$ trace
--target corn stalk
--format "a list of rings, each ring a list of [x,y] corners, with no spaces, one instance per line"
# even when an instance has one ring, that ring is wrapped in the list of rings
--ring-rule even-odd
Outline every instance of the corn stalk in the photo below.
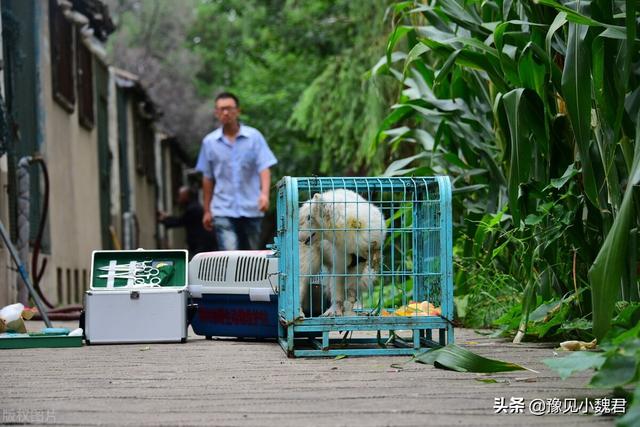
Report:
[[[382,126],[371,152],[382,142],[389,144],[403,168],[392,167],[388,174],[447,174],[454,177],[456,199],[454,205],[460,241],[473,241],[459,249],[462,257],[470,257],[481,247],[496,270],[512,275],[522,284],[523,310],[517,341],[524,335],[529,312],[535,308],[536,295],[559,298],[571,292],[592,307],[593,333],[600,338],[607,332],[616,300],[638,301],[638,253],[640,161],[639,157],[640,57],[637,36],[639,15],[634,1],[595,0],[589,1],[494,1],[435,0],[398,2],[392,10],[396,26],[388,41],[387,54],[372,71],[393,76],[402,86],[403,92]],[[499,232],[484,241],[473,240],[483,220],[504,211]],[[577,299],[575,318],[590,314],[581,312],[584,305]],[[463,282],[471,280],[463,274],[456,276]]]

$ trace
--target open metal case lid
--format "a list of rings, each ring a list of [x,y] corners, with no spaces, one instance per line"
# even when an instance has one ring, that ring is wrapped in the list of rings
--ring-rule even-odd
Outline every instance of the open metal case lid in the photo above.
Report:
[[[186,289],[188,282],[188,251],[177,249],[145,250],[141,248],[136,250],[97,250],[92,252],[90,289],[93,291],[118,290],[124,291],[149,289],[162,290],[173,290]]]

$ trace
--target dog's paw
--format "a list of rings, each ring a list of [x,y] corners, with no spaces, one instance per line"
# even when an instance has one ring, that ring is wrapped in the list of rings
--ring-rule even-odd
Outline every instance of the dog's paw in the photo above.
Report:
[[[354,304],[349,301],[345,301],[344,304],[344,316],[355,316],[357,315],[355,311],[353,310],[356,308]]]
[[[341,302],[336,302],[320,316],[323,317],[328,317],[343,316],[344,312],[343,305]]]
[[[320,317],[334,317],[335,315],[335,311],[332,305],[331,307],[324,312]]]

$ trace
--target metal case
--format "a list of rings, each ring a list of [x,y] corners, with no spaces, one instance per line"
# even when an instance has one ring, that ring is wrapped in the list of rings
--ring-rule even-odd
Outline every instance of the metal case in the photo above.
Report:
[[[85,296],[85,337],[87,344],[110,343],[184,342],[187,338],[187,307],[188,297],[187,284],[188,254],[186,250],[153,250],[147,251],[139,249],[128,251],[94,251],[92,255],[91,285]],[[127,286],[126,280],[115,284],[103,280],[101,272],[114,262],[123,265],[129,262],[154,261],[171,262],[174,269],[172,275],[165,284],[153,286]]]

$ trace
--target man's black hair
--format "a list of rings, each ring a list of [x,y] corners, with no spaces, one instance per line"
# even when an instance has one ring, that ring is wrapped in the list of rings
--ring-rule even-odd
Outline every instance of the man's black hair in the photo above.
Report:
[[[216,104],[219,99],[227,99],[231,98],[235,101],[236,107],[240,106],[239,100],[237,96],[230,92],[222,92],[216,96],[215,100]]]

